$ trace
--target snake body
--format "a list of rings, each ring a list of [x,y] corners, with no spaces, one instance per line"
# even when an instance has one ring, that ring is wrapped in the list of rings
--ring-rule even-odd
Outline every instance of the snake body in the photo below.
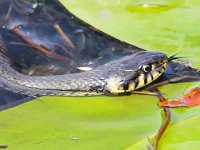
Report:
[[[167,58],[165,54],[158,52],[150,52],[144,51],[135,53],[129,56],[122,57],[121,59],[114,60],[93,70],[85,72],[61,75],[49,76],[31,76],[20,73],[13,69],[5,60],[6,59],[1,59],[0,70],[0,86],[8,90],[18,93],[22,93],[28,95],[34,96],[51,95],[79,96],[95,95],[108,94],[112,94],[127,93],[142,87],[150,83],[158,78],[164,71],[167,65]],[[142,70],[144,66],[149,66],[151,70]]]

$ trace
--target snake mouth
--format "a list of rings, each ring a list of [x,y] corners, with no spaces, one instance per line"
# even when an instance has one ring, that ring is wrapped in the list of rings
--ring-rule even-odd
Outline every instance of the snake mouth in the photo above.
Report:
[[[139,72],[138,73],[137,77],[134,77],[132,78],[117,84],[113,84],[113,83],[117,83],[113,80],[118,80],[116,79],[117,78],[113,79],[112,84],[110,84],[108,85],[112,85],[109,89],[111,90],[109,90],[112,94],[116,95],[124,93],[129,93],[133,91],[141,88],[151,83],[160,77],[164,72],[168,64],[168,59],[167,57],[157,62],[153,63],[150,64],[151,68],[151,71],[147,72],[144,72],[139,69],[137,72]]]
[[[152,64],[152,70],[150,72],[146,73],[141,73],[136,79],[132,80],[129,81],[128,85],[128,89],[125,90],[128,92],[132,92],[130,91],[136,90],[145,86],[151,83],[160,77],[164,72],[168,64],[168,59],[166,58],[162,61],[160,61],[154,64]]]

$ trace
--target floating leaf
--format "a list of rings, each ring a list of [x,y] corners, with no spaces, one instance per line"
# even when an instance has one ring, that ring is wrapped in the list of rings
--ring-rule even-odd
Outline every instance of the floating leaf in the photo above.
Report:
[[[190,91],[190,92],[183,96],[177,99],[170,101],[164,101],[159,104],[159,106],[175,107],[192,107],[200,105],[200,87],[198,87],[194,89]]]

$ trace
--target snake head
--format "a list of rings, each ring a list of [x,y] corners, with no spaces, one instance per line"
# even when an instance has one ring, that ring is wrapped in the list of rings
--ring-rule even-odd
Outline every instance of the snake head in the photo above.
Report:
[[[129,56],[127,56],[117,61],[114,61],[112,65],[115,66],[110,72],[111,72],[107,81],[106,89],[111,93],[117,95],[115,94],[125,93],[132,92],[130,91],[136,90],[145,86],[149,84],[154,81],[162,75],[166,68],[168,63],[168,59],[166,55],[163,53],[157,52],[153,52],[141,51],[143,52],[138,52],[133,54]]]

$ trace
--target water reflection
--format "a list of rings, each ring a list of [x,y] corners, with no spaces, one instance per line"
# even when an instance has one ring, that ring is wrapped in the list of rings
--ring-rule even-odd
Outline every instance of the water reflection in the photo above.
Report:
[[[160,12],[165,11],[176,8],[177,6],[177,2],[179,1],[175,2],[167,0],[153,0],[149,1],[143,0],[137,0],[135,1],[134,1],[127,6],[126,5],[126,9],[130,12],[144,12],[142,13],[149,12],[147,13],[152,12]]]

